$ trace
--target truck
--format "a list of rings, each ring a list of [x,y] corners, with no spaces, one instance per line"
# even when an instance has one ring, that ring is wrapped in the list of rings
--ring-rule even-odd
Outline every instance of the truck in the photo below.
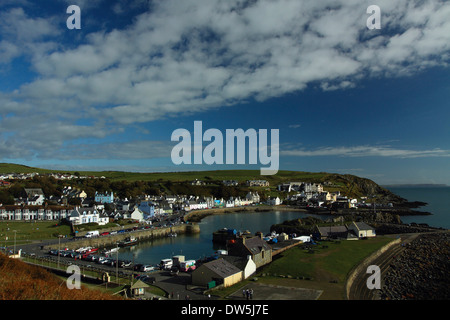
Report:
[[[173,264],[173,260],[171,259],[162,259],[160,263],[160,268],[163,270],[170,270],[172,268]]]
[[[85,236],[86,238],[90,238],[94,237],[99,236],[99,231],[95,230],[96,231],[88,231]]]
[[[195,270],[196,266],[195,265],[196,261],[194,260],[188,260],[186,261],[180,262],[180,271],[185,272],[187,272],[191,270]]]

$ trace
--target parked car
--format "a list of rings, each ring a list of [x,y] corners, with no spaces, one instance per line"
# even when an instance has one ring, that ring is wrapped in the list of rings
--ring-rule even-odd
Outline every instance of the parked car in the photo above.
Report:
[[[143,265],[141,264],[136,264],[135,266],[134,264],[133,270],[136,271],[140,271]]]
[[[175,276],[179,274],[179,270],[178,267],[172,267],[170,270],[170,275]]]
[[[154,277],[145,276],[140,279],[140,280],[148,284],[154,284],[156,282],[156,278]]]
[[[152,271],[155,270],[154,266],[148,265],[143,265],[140,270],[144,272]]]

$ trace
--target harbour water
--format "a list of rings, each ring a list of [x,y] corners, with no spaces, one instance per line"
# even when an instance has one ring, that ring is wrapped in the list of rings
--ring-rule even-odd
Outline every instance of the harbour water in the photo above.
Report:
[[[212,244],[212,233],[217,230],[223,228],[235,229],[239,231],[249,231],[253,234],[259,230],[265,234],[270,232],[271,225],[298,218],[309,216],[314,216],[322,219],[326,219],[330,216],[317,216],[298,211],[270,211],[266,212],[243,212],[229,213],[221,215],[213,215],[205,217],[200,223],[200,234],[186,234],[143,242],[133,247],[120,249],[119,259],[132,260],[136,263],[149,264],[158,264],[163,258],[170,258],[175,255],[182,255],[189,259],[198,259],[210,256],[217,250],[223,249]]]

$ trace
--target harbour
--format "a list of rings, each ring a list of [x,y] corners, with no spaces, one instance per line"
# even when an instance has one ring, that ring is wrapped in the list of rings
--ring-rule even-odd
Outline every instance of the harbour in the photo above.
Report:
[[[138,245],[126,248],[121,248],[119,255],[120,259],[129,260],[133,260],[137,263],[147,264],[158,264],[162,259],[169,258],[178,255],[182,255],[189,259],[197,260],[204,259],[213,255],[219,250],[226,250],[226,245],[222,243],[213,242],[213,233],[220,229],[225,228],[239,232],[248,232],[254,235],[257,232],[262,232],[264,235],[270,233],[270,227],[274,224],[284,221],[309,216],[314,216],[325,220],[330,216],[322,216],[314,215],[298,211],[268,211],[264,212],[238,212],[216,215],[211,215],[203,218],[198,224],[199,232],[193,233],[184,233],[180,234],[176,237],[164,237],[140,242]]]

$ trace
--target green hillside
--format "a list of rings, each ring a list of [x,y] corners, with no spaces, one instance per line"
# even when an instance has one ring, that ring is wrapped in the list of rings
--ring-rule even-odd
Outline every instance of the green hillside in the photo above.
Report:
[[[215,171],[164,172],[147,173],[114,171],[77,171],[82,175],[103,177],[113,180],[140,181],[156,181],[160,179],[175,182],[188,181],[196,179],[203,180],[234,180],[243,181],[255,179],[261,179],[268,180],[271,184],[286,181],[315,181],[323,179],[328,173],[319,173],[288,171],[279,171],[275,176],[261,176],[259,170],[217,170]],[[0,163],[0,173],[29,173],[33,172],[44,173],[75,173],[75,171],[71,171],[53,170],[37,168],[22,165],[5,163]]]
[[[121,181],[134,182],[138,181],[151,182],[165,182],[169,181],[173,183],[189,182],[198,179],[210,184],[216,184],[224,180],[236,180],[241,183],[245,183],[246,180],[267,180],[270,184],[270,190],[275,191],[278,184],[285,182],[312,182],[324,184],[324,189],[331,192],[340,191],[346,195],[352,197],[371,196],[375,195],[390,201],[401,201],[401,199],[386,189],[383,188],[371,180],[347,174],[341,174],[321,172],[286,171],[282,170],[275,175],[265,176],[261,176],[259,170],[217,170],[213,171],[168,172],[143,173],[135,172],[107,171],[96,172],[88,171],[77,171],[80,175],[101,177],[102,176],[112,181]],[[0,163],[0,173],[28,173],[32,172],[45,173],[75,173],[75,171],[71,171],[51,170],[31,167],[16,164]]]

